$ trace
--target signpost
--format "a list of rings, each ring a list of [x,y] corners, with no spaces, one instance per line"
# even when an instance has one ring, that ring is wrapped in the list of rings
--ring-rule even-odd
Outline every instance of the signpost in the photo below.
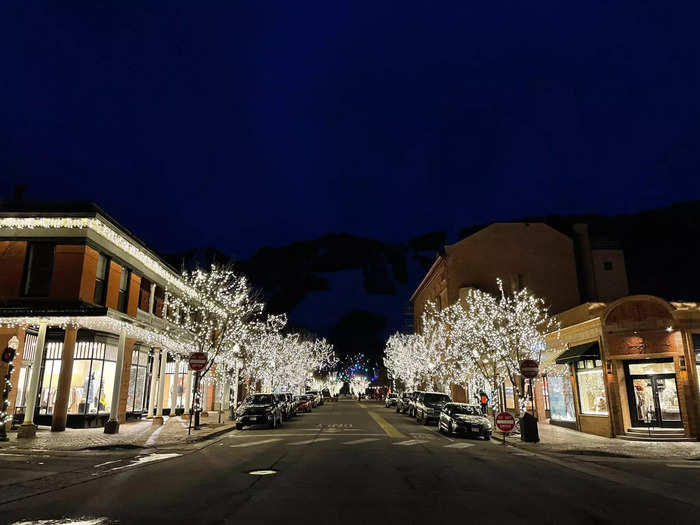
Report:
[[[527,359],[520,362],[520,372],[521,376],[528,379],[529,383],[530,398],[533,416],[536,416],[535,410],[534,393],[533,389],[532,380],[534,378],[539,374],[539,365],[537,361],[531,359]]]
[[[190,408],[190,418],[188,428],[188,436],[191,432],[193,412],[195,419],[195,430],[199,430],[199,405],[195,412],[194,407],[196,402],[198,406],[198,396],[200,377],[200,371],[206,367],[208,358],[207,354],[203,352],[195,352],[189,355],[189,368],[195,372],[195,376],[193,388],[192,405]]]
[[[515,426],[515,419],[510,413],[502,412],[496,415],[495,420],[496,427],[503,433],[503,444],[505,444],[506,435],[512,431]]]

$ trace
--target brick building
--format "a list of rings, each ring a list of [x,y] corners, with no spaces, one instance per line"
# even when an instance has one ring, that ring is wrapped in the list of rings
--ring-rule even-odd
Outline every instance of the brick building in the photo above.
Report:
[[[547,336],[548,348],[542,359],[543,376],[539,380],[537,407],[541,420],[608,437],[622,437],[636,439],[699,439],[700,417],[700,303],[669,302],[654,296],[638,295],[621,298],[610,303],[585,303],[558,315],[562,330]]]
[[[163,336],[165,289],[177,294],[185,285],[175,270],[130,232],[93,204],[39,204],[16,202],[0,206],[0,344],[4,349],[12,340],[18,347],[12,379],[14,387],[10,396],[10,410],[16,421],[24,421],[19,433],[31,435],[33,423],[51,426],[56,432],[69,427],[108,426],[109,431],[118,430],[118,423],[131,418],[152,417],[159,422],[164,414],[186,412],[190,406],[191,374],[181,356],[189,354],[186,344],[173,335]],[[214,399],[212,386],[205,397],[210,409]]]
[[[494,223],[451,245],[445,246],[411,297],[415,329],[420,332],[422,315],[428,302],[433,302],[441,307],[454,304],[466,295],[471,288],[494,294],[498,294],[497,279],[501,279],[507,292],[526,288],[545,301],[552,313],[557,313],[574,307],[584,301],[611,300],[628,294],[627,277],[623,252],[610,243],[591,239],[586,225],[579,224],[567,235],[543,223]],[[512,385],[507,385],[501,395],[504,406],[515,411]],[[465,401],[468,393],[458,386],[451,385],[452,396],[457,400]]]

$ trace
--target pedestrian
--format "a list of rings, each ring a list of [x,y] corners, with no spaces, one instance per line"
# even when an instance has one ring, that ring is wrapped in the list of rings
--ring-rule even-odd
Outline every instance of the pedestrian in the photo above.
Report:
[[[489,398],[485,392],[481,390],[480,397],[480,401],[482,413],[483,415],[487,415]]]

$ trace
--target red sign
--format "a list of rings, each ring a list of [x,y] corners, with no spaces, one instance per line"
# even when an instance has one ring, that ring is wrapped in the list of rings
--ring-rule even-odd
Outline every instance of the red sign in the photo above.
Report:
[[[495,423],[498,429],[502,432],[508,432],[512,431],[515,426],[515,421],[514,417],[510,414],[506,412],[502,412],[497,415],[495,419]]]
[[[520,364],[520,371],[522,376],[526,378],[535,378],[539,373],[539,366],[537,362],[533,360],[527,359],[529,360],[523,360]]]
[[[198,371],[204,369],[207,363],[207,354],[202,352],[195,352],[190,355],[189,360],[189,366],[191,370]]]

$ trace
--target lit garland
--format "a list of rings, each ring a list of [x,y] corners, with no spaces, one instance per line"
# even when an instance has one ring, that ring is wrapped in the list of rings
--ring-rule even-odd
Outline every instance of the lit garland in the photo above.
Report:
[[[0,318],[0,326],[7,328],[38,328],[40,323],[45,323],[49,326],[63,329],[70,328],[79,329],[81,328],[111,333],[117,335],[124,329],[128,338],[135,339],[147,345],[162,348],[166,348],[172,353],[187,356],[190,352],[190,347],[187,343],[164,334],[159,331],[146,329],[131,323],[105,316],[66,316],[38,317],[16,317]]]

